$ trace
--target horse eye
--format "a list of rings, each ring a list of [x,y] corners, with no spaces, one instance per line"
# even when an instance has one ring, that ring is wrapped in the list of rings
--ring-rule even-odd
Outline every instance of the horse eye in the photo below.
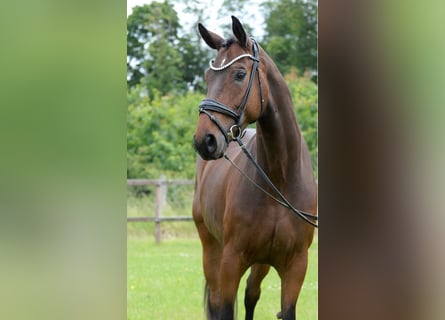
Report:
[[[236,72],[234,78],[238,81],[243,80],[247,73],[245,73],[247,72],[243,70],[239,70],[237,71]]]

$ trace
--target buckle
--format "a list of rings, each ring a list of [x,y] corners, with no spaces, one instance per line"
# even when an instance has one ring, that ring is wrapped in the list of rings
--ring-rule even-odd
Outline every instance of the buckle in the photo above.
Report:
[[[235,140],[239,138],[241,136],[242,132],[241,127],[237,125],[236,124],[231,126],[227,135],[231,140]]]

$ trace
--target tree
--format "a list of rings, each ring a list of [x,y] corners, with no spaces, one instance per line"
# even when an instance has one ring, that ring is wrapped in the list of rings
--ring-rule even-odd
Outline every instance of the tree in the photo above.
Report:
[[[182,26],[182,33],[178,49],[182,57],[184,63],[183,74],[183,78],[186,83],[188,88],[194,91],[201,92],[205,91],[204,71],[208,68],[208,61],[214,56],[214,52],[207,47],[203,42],[197,30],[198,22],[205,23],[210,20],[209,12],[213,9],[210,2],[205,2],[193,0],[173,0],[184,5],[183,14],[188,16],[188,24]]]
[[[280,0],[276,1],[270,1],[265,3],[266,13],[266,34],[263,42],[265,48],[274,60],[282,73],[288,73],[292,67],[297,67],[301,75],[307,70],[315,73],[317,69],[317,5],[316,0]]]
[[[186,88],[184,81],[182,72],[184,64],[180,53],[176,48],[180,42],[178,31],[180,27],[178,16],[171,3],[167,0],[163,2],[154,2],[141,6],[136,6],[127,21],[127,79],[128,87],[133,87],[138,84],[144,85],[147,89],[150,96],[153,96],[154,89],[158,90],[161,94],[165,94],[173,90],[178,90]]]
[[[221,14],[224,18],[225,23],[222,25],[224,30],[231,30],[232,22],[229,18],[232,14],[238,17],[243,25],[248,35],[253,35],[252,31],[254,30],[249,23],[249,21],[255,22],[256,20],[250,8],[258,4],[258,0],[224,0],[222,4],[221,10]]]

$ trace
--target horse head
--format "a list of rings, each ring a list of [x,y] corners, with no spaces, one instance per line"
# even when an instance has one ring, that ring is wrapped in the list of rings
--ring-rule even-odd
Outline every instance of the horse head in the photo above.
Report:
[[[265,65],[260,62],[260,49],[254,40],[248,37],[244,28],[238,19],[232,15],[232,23],[233,37],[226,39],[206,29],[202,24],[198,24],[199,33],[208,46],[217,51],[215,59],[210,61],[210,67],[206,70],[205,77],[208,89],[206,98],[202,101],[199,107],[200,115],[194,137],[194,145],[196,150],[204,160],[212,160],[221,158],[225,153],[228,145],[231,141],[239,137],[248,124],[256,121],[263,114],[268,94],[264,71]]]

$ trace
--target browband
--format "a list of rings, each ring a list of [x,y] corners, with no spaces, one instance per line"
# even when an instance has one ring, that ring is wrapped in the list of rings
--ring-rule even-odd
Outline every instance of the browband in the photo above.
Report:
[[[255,57],[250,54],[246,53],[236,57],[226,64],[220,67],[217,67],[213,66],[213,64],[215,60],[213,59],[209,62],[209,66],[212,70],[217,71],[221,71],[227,68],[237,61],[243,58],[248,57],[253,60],[259,62],[259,60]]]

